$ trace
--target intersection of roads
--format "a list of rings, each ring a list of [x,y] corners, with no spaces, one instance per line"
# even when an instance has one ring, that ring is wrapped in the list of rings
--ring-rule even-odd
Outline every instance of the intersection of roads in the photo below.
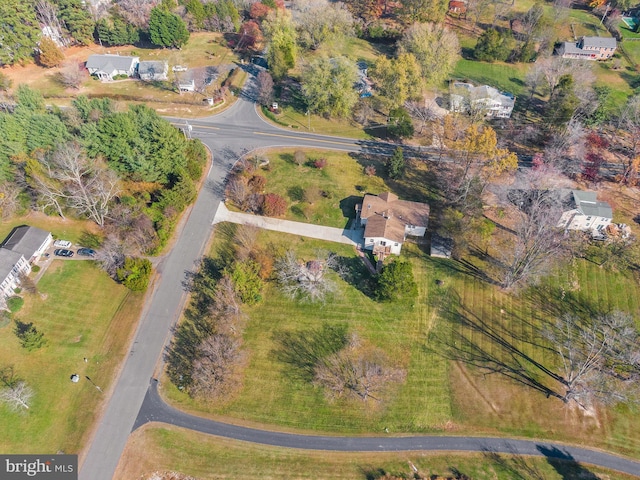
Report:
[[[164,403],[157,391],[158,368],[174,326],[183,308],[187,293],[183,284],[186,273],[194,270],[214,229],[214,218],[224,194],[224,181],[239,156],[256,149],[270,147],[300,147],[323,148],[353,152],[390,153],[395,145],[284,130],[266,123],[256,112],[252,96],[254,75],[233,107],[216,116],[195,120],[171,119],[176,126],[187,128],[192,136],[199,139],[211,150],[214,160],[198,197],[191,209],[174,246],[158,266],[158,279],[143,314],[127,357],[82,463],[79,476],[80,480],[112,480],[130,433],[138,427],[150,421],[169,423],[209,434],[264,444],[293,448],[345,451],[405,451],[425,450],[497,452],[568,459],[609,468],[634,475],[640,475],[640,462],[600,451],[543,442],[497,438],[446,437],[439,436],[383,437],[344,437],[299,435],[251,429],[212,421],[180,412]]]

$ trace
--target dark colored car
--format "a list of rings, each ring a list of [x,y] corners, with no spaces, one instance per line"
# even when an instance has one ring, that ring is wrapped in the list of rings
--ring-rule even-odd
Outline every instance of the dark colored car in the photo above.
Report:
[[[77,254],[82,256],[86,256],[91,257],[95,256],[96,252],[92,249],[86,248],[81,248],[77,250]]]
[[[67,257],[71,257],[75,254],[72,251],[64,249],[57,249],[53,252],[56,256]]]

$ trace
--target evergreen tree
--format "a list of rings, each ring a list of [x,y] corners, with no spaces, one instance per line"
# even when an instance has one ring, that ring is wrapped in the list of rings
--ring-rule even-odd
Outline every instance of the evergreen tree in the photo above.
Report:
[[[574,91],[575,83],[572,74],[565,74],[560,77],[557,87],[554,90],[547,106],[548,111],[547,120],[550,124],[557,126],[565,125],[571,119],[579,104],[579,100]]]
[[[1,0],[0,5],[0,66],[6,65],[10,65],[24,61],[31,57],[41,34],[32,4],[28,2],[20,0]]]
[[[139,31],[137,27],[123,19],[117,12],[112,10],[111,17],[100,19],[96,26],[97,35],[101,43],[110,46],[127,45],[136,44],[139,40]]]
[[[155,7],[151,11],[149,23],[149,30],[151,41],[154,45],[173,48],[180,48],[189,41],[189,33],[183,20],[178,16],[159,7]]]
[[[406,260],[396,259],[391,263],[384,266],[381,273],[377,278],[375,293],[378,300],[383,301],[396,301],[409,302],[415,299],[418,293],[417,286],[413,276],[412,265]]]
[[[496,61],[506,61],[510,54],[513,46],[513,40],[510,33],[502,33],[492,28],[485,31],[479,38],[474,51],[474,55],[476,59],[489,62]]]
[[[404,138],[411,137],[414,133],[414,129],[410,115],[403,107],[399,107],[390,111],[390,121],[388,127],[388,132],[390,136],[397,138]]]
[[[58,17],[65,25],[71,35],[79,44],[86,45],[93,43],[93,36],[95,24],[90,13],[83,0],[56,0],[59,12]]]
[[[397,147],[394,152],[392,156],[387,160],[387,172],[390,178],[395,179],[400,178],[404,174],[405,166],[405,160],[403,155],[403,151],[401,147]]]

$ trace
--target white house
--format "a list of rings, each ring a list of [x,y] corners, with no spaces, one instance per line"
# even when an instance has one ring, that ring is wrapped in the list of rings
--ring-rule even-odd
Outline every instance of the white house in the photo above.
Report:
[[[363,203],[356,206],[357,216],[364,227],[364,249],[372,250],[374,254],[384,257],[389,254],[399,255],[403,244],[407,236],[425,236],[429,215],[429,205],[422,203],[399,200],[397,196],[389,192],[378,195],[368,194],[364,196]]]
[[[604,60],[610,58],[615,53],[617,46],[617,42],[615,38],[611,37],[591,37],[583,36],[576,42],[563,42],[557,50],[557,54],[564,58],[588,60]]]
[[[573,190],[572,193],[571,209],[564,212],[558,224],[558,227],[570,230],[579,230],[590,231],[593,233],[602,233],[611,222],[613,217],[611,206],[606,202],[597,201],[597,196],[596,192]]]
[[[141,80],[146,81],[163,81],[167,80],[168,76],[168,63],[165,61],[141,61],[138,66],[138,74]]]
[[[94,54],[89,57],[86,63],[86,67],[91,75],[96,75],[101,81],[111,81],[115,75],[126,75],[130,77],[135,74],[139,61],[139,57],[125,56],[110,54]]]
[[[487,85],[479,86],[475,86],[469,83],[459,82],[453,82],[451,86],[450,97],[450,111],[457,112],[482,111],[486,117],[495,118],[510,118],[512,112],[515,104],[516,97],[509,93],[499,91],[493,87]]]
[[[51,233],[38,228],[24,225],[13,229],[0,248],[0,308],[5,308],[7,299],[15,294],[14,291],[20,284],[20,276],[29,274],[31,270],[31,262],[33,262],[47,250],[53,240]]]

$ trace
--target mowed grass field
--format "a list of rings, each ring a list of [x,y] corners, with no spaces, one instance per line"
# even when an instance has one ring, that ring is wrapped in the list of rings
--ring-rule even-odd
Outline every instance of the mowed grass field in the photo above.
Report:
[[[149,479],[154,472],[179,472],[201,479],[315,479],[373,480],[383,478],[385,474],[395,475],[399,478],[413,478],[412,464],[423,478],[455,478],[456,472],[474,480],[503,480],[526,479],[565,480],[595,477],[612,480],[630,480],[634,477],[587,466],[577,467],[542,458],[481,454],[410,452],[390,453],[386,452],[360,453],[326,452],[277,448],[224,439],[164,425],[150,424],[132,433],[116,473],[116,478],[129,479]]]
[[[323,305],[298,304],[284,298],[275,285],[266,286],[263,303],[246,310],[249,321],[244,336],[249,361],[244,373],[243,389],[225,401],[212,404],[194,401],[165,380],[163,393],[172,404],[189,411],[244,424],[280,429],[340,433],[372,434],[423,432],[468,435],[503,435],[550,439],[600,447],[634,456],[640,455],[640,420],[638,408],[597,409],[594,414],[582,412],[542,393],[498,374],[486,374],[462,361],[450,360],[456,339],[467,338],[479,349],[506,363],[513,353],[484,332],[493,329],[518,352],[551,367],[555,366],[547,348],[539,339],[539,328],[550,319],[550,305],[561,302],[559,292],[567,290],[566,300],[606,308],[611,307],[638,314],[639,289],[632,278],[605,270],[585,261],[575,262],[543,281],[538,288],[524,291],[518,295],[509,294],[466,273],[461,265],[453,261],[432,259],[416,245],[406,245],[402,254],[412,261],[420,295],[413,307],[378,303],[367,296],[359,287],[339,280],[340,295]],[[379,402],[328,401],[318,387],[289,378],[285,366],[274,357],[280,332],[310,330],[325,323],[345,323],[363,338],[383,349],[393,361],[407,369],[407,379]],[[302,258],[311,258],[317,248],[328,249],[348,259],[354,259],[355,253],[350,248],[272,232],[260,232],[258,242],[271,251],[293,247]],[[444,296],[457,297],[466,314],[477,319],[475,324],[464,323],[442,313],[438,306]],[[553,388],[559,387],[523,361],[523,367]],[[214,241],[212,256],[216,255],[225,240],[219,238]],[[358,269],[358,260],[349,263]],[[360,270],[359,278],[368,274]]]
[[[51,452],[79,453],[86,445],[89,432],[106,398],[85,376],[89,378],[104,391],[108,392],[141,309],[143,296],[129,293],[127,289],[117,284],[90,261],[70,261],[54,260],[38,284],[38,293],[25,295],[25,306],[14,316],[24,322],[33,322],[38,330],[43,332],[48,344],[39,349],[29,352],[21,347],[11,324],[0,329],[0,367],[13,366],[16,376],[25,380],[35,393],[30,409],[14,412],[0,404],[0,451],[7,453],[36,453]],[[70,381],[71,374],[79,374],[80,380],[77,384]]]

